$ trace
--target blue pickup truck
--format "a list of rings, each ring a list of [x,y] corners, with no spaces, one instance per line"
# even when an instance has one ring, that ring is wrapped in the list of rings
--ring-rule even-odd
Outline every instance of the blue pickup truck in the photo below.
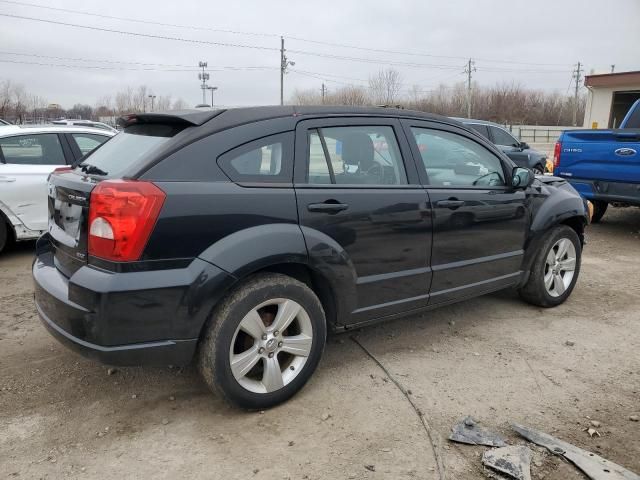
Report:
[[[640,206],[640,99],[632,106],[618,129],[570,130],[562,133],[554,148],[554,175],[566,179],[583,196],[594,204],[593,222],[599,222],[610,203],[627,206]]]

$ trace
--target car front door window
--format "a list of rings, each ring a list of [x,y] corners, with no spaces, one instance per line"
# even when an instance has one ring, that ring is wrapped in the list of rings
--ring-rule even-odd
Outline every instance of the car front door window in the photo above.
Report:
[[[428,177],[430,185],[447,187],[454,186],[500,187],[505,185],[505,177],[500,159],[491,153],[484,147],[475,142],[460,135],[440,130],[412,127],[411,129],[420,152]]]
[[[514,137],[504,130],[500,128],[491,126],[490,128],[493,138],[493,142],[497,145],[513,147],[518,147],[519,143]]]

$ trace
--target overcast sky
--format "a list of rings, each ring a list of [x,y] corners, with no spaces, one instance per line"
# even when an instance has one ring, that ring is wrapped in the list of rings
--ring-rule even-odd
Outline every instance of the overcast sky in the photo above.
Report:
[[[381,68],[394,68],[401,73],[404,89],[415,85],[424,90],[465,80],[465,58],[475,58],[474,80],[483,85],[512,80],[528,87],[565,93],[571,81],[571,70],[577,61],[583,62],[587,71],[606,72],[615,64],[616,71],[640,70],[640,0],[437,0],[325,0],[321,2],[268,0],[204,1],[188,0],[165,2],[146,0],[81,1],[77,0],[0,0],[0,14],[27,17],[121,31],[210,42],[198,43],[134,36],[16,18],[0,15],[0,78],[24,84],[28,91],[69,108],[75,103],[95,104],[97,99],[127,86],[147,85],[156,95],[171,94],[194,105],[202,100],[196,71],[199,60],[208,61],[212,85],[219,86],[214,102],[227,106],[279,103],[279,35],[284,35],[289,59],[296,62],[285,78],[285,99],[296,89],[319,88],[323,79],[330,90],[346,84],[366,84],[368,77]],[[179,28],[41,8],[36,5],[153,22],[185,25],[199,28]],[[362,49],[332,46],[307,40],[356,46]],[[217,45],[213,42],[259,47],[247,48]],[[369,51],[361,48],[391,50],[399,53]],[[238,31],[244,34],[220,32],[216,29]],[[9,62],[27,62],[53,65],[35,65]]]

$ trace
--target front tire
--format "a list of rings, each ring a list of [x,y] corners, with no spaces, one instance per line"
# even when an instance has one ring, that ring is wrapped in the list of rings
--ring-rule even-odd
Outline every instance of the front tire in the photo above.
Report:
[[[209,388],[233,405],[250,410],[264,409],[272,407],[287,400],[303,387],[317,367],[323,351],[326,339],[326,324],[324,311],[320,302],[311,289],[302,282],[281,274],[267,273],[252,277],[231,292],[218,306],[213,313],[199,347],[198,364],[201,374]]]
[[[545,168],[541,165],[537,165],[532,168],[532,170],[535,175],[543,175],[545,170]]]
[[[0,213],[0,253],[2,252],[5,247],[7,243],[8,237],[8,231],[7,224],[5,221],[4,217]]]
[[[539,248],[531,268],[531,272],[526,284],[519,291],[520,296],[529,303],[545,308],[557,306],[565,301],[570,295],[576,283],[579,274],[581,262],[581,244],[577,234],[571,227],[561,225],[552,229]]]

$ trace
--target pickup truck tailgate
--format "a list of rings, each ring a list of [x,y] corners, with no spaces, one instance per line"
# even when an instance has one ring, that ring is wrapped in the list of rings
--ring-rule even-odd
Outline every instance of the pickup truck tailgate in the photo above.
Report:
[[[605,179],[612,182],[640,183],[640,129],[625,129],[621,130],[580,130],[566,131],[561,138],[560,163],[554,171],[555,175],[570,179],[601,180]]]

